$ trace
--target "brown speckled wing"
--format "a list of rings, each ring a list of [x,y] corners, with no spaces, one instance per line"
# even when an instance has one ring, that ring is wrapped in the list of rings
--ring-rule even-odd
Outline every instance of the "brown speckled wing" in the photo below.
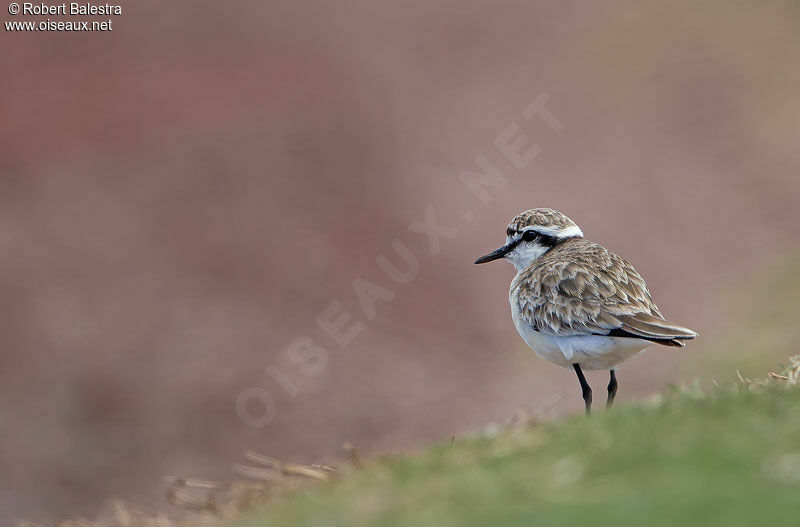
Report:
[[[539,331],[561,336],[596,334],[636,337],[657,341],[670,345],[683,345],[678,339],[687,339],[696,336],[694,332],[665,320],[652,299],[644,280],[630,263],[597,244],[577,238],[568,240],[555,247],[520,274],[515,281],[519,291],[517,297],[522,317]]]

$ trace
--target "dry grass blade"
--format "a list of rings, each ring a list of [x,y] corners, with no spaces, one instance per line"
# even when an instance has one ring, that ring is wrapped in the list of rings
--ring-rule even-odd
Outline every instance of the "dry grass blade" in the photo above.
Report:
[[[279,460],[258,453],[253,451],[246,451],[244,455],[248,460],[268,466],[278,469],[282,464]]]
[[[228,483],[190,478],[168,477],[164,481],[169,485],[177,487],[198,488],[213,490],[224,490],[230,487],[230,483]]]
[[[752,379],[744,377],[738,369],[735,371],[739,381],[749,389],[759,389],[764,388],[775,383],[779,383],[785,386],[794,386],[800,384],[800,355],[789,356],[790,366],[786,367],[779,373],[769,370],[766,379]]]
[[[217,509],[215,501],[210,496],[202,496],[177,488],[170,488],[166,494],[166,498],[169,503],[174,506],[182,509],[216,515]]]
[[[252,479],[283,485],[288,484],[289,478],[285,477],[282,473],[275,470],[249,466],[245,465],[235,464],[232,469],[240,475]]]
[[[92,523],[85,519],[80,518],[76,519],[72,519],[60,522],[57,527],[92,527]]]
[[[249,460],[272,468],[280,472],[285,475],[299,475],[325,481],[329,479],[329,475],[319,469],[333,471],[333,467],[321,466],[317,467],[298,464],[293,464],[283,463],[276,459],[251,451],[247,451],[244,456]],[[246,467],[238,464],[238,470],[244,471],[245,475],[250,474],[259,474],[258,480],[266,473],[258,472],[262,470],[255,467]]]
[[[736,369],[736,372],[738,379],[742,384],[749,385],[749,380],[746,380],[742,375],[739,369]]]
[[[287,464],[283,466],[283,473],[287,475],[300,475],[324,481],[328,481],[331,477],[326,473],[308,466],[293,464]]]
[[[788,378],[789,384],[794,385],[800,384],[800,355],[795,355],[790,358],[791,366],[788,367],[784,373]]]

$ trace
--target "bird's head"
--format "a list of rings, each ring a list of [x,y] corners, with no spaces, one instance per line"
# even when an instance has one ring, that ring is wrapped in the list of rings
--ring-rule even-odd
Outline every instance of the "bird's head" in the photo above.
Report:
[[[562,213],[552,209],[544,208],[538,208],[524,211],[513,218],[507,227],[505,245],[477,259],[474,263],[479,264],[503,258],[509,260],[519,272],[524,269],[554,246],[569,238],[583,237],[583,233],[576,223]]]

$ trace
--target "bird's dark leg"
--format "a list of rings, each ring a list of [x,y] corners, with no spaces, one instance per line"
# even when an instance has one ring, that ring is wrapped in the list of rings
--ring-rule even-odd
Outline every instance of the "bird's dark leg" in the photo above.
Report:
[[[582,390],[582,396],[584,400],[585,404],[586,414],[591,415],[592,393],[591,388],[587,382],[585,377],[581,369],[579,364],[575,363],[573,366],[578,377]]]
[[[618,385],[615,370],[611,369],[610,372],[610,381],[607,388],[608,390],[607,408],[611,407],[614,401],[617,391]]]

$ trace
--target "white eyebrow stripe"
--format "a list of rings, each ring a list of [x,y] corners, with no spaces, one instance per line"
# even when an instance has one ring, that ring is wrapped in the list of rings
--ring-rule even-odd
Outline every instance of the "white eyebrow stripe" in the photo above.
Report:
[[[552,236],[558,238],[579,237],[583,237],[583,232],[577,225],[573,225],[566,228],[548,227],[536,226],[525,228],[522,232],[529,230],[534,230],[539,233],[549,236]]]

